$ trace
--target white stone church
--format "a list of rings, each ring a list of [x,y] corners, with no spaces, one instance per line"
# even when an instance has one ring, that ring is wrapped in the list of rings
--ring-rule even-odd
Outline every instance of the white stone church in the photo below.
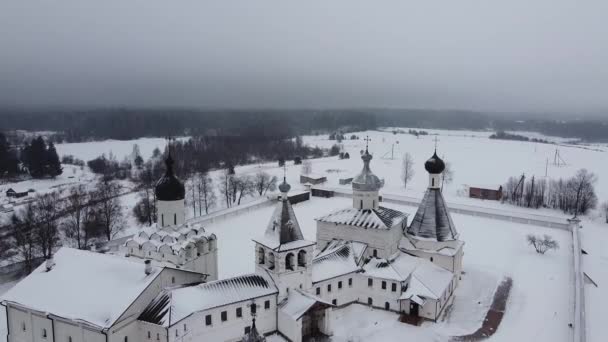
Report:
[[[402,321],[415,323],[421,319],[436,321],[451,301],[462,272],[463,244],[455,228],[440,190],[440,178],[445,166],[436,153],[424,164],[429,176],[429,185],[421,204],[409,226],[407,214],[381,206],[380,190],[382,182],[370,169],[371,156],[366,149],[362,156],[363,170],[353,181],[353,205],[317,218],[317,241],[305,240],[289,199],[290,185],[284,180],[279,187],[281,195],[264,234],[256,238],[251,262],[255,262],[255,273],[217,280],[217,238],[199,226],[185,221],[184,186],[173,174],[171,156],[167,160],[167,174],[157,183],[158,221],[156,229],[144,230],[124,244],[117,255],[106,254],[63,248],[1,298],[7,311],[8,341],[82,342],[183,341],[263,341],[265,335],[278,334],[290,341],[322,340],[332,335],[332,312],[335,308],[357,303],[400,313]]]

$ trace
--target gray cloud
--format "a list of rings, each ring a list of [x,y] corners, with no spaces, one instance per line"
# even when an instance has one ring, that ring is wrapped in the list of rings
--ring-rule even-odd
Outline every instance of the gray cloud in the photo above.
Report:
[[[591,111],[608,108],[608,25],[605,20],[608,2],[599,0],[584,1],[540,0],[481,1],[477,0],[439,1],[281,0],[188,0],[172,1],[150,0],[79,0],[33,1],[5,0],[0,3],[0,103],[28,105],[143,105],[227,107],[347,107],[370,106],[446,108],[506,111],[530,110]]]

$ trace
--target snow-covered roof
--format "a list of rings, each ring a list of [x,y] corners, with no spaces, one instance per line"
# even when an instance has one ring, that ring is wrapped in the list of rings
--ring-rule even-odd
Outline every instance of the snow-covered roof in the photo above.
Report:
[[[324,280],[359,271],[362,257],[367,245],[363,243],[340,240],[333,240],[313,259],[312,270],[312,279],[313,283],[319,282]]]
[[[456,240],[450,241],[445,242],[436,246],[436,249],[430,249],[431,246],[425,245],[425,248],[421,248],[416,246],[417,242],[416,237],[406,235],[405,237],[401,239],[399,244],[399,248],[406,251],[420,251],[430,253],[436,253],[441,255],[450,256],[454,256],[461,249],[464,244],[464,242],[460,240]],[[447,246],[444,244],[449,244]]]
[[[362,209],[348,208],[336,211],[322,217],[316,218],[317,221],[340,224],[348,225],[356,227],[380,229],[390,229],[401,222],[408,217],[408,214],[393,209],[382,207],[377,208],[379,209]]]
[[[206,232],[202,227],[193,227],[183,226],[175,230],[171,228],[166,228],[161,230],[145,229],[141,231],[138,235],[126,240],[125,245],[135,244],[143,247],[146,244],[151,244],[157,252],[162,246],[169,246],[173,252],[178,253],[190,244],[195,244],[202,240],[215,240],[216,238],[215,234]],[[155,235],[160,237],[160,241],[154,239]],[[165,237],[170,237],[169,239],[165,239]]]
[[[453,277],[452,273],[440,267],[425,259],[399,252],[389,259],[383,259],[373,258],[366,263],[363,267],[365,275],[377,278],[400,281],[405,281],[409,278],[407,295],[401,299],[410,299],[408,296],[416,295],[422,297],[436,299],[442,295],[449,285]]]
[[[293,289],[289,294],[286,300],[283,301],[279,306],[279,310],[280,310],[295,320],[299,319],[311,309],[315,305],[323,307],[329,307],[334,306],[329,303],[318,297],[298,289]]]
[[[314,242],[304,240],[299,224],[290,202],[287,196],[285,196],[279,200],[268,224],[264,235],[253,240],[269,248],[273,249],[286,250],[282,245],[284,245],[299,241],[298,247],[290,247],[290,249],[297,248],[314,244]]]
[[[458,233],[453,222],[446,204],[440,189],[428,188],[412,221],[407,230],[408,234],[421,238],[429,239],[439,241],[446,241],[458,239]]]
[[[153,281],[159,275],[162,268],[153,266],[153,272],[146,276],[144,264],[121,257],[63,247],[54,256],[55,266],[48,272],[44,263],[14,287],[2,296],[2,300],[35,310],[66,318],[71,320],[84,322],[99,328],[110,328],[122,314]]]
[[[196,312],[257,298],[278,293],[278,290],[268,275],[256,274],[247,274],[240,276],[189,286],[170,289],[162,292],[143,312],[139,319],[152,323],[165,326],[170,326]]]

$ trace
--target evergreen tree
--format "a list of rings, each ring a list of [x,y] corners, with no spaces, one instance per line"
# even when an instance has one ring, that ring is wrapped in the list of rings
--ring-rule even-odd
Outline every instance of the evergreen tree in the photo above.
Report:
[[[10,146],[4,134],[0,132],[0,178],[7,176],[11,176],[18,173],[18,166],[19,162],[17,157],[14,152],[10,148]]]
[[[42,178],[45,174],[45,167],[47,159],[47,152],[46,145],[41,136],[31,141],[33,142],[24,148],[24,162],[28,169],[31,176],[35,178]]]
[[[53,142],[49,142],[48,148],[46,152],[46,157],[45,174],[50,176],[55,177],[62,174],[62,169],[60,161],[55,147]]]

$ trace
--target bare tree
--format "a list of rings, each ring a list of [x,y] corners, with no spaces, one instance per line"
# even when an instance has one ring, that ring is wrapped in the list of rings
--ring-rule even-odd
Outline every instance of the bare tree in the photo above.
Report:
[[[67,238],[73,240],[78,249],[86,249],[86,238],[85,226],[86,216],[89,210],[89,194],[84,184],[80,184],[71,188],[69,194],[66,199],[66,204],[65,208],[66,216],[62,223],[64,233]]]
[[[11,227],[12,237],[9,244],[10,248],[16,252],[16,256],[25,263],[25,268],[28,273],[32,270],[34,260],[38,255],[35,227],[37,225],[36,216],[36,210],[33,203],[29,202],[26,206],[19,214],[13,214],[11,218]]]
[[[592,173],[585,169],[581,169],[576,174],[573,179],[574,185],[576,189],[576,199],[574,209],[574,214],[576,217],[578,213],[586,213],[590,209],[597,207],[597,197],[594,190],[594,185],[597,181],[597,178],[594,173]]]
[[[235,176],[231,174],[229,169],[224,169],[221,174],[219,178],[219,189],[225,200],[226,206],[227,208],[231,207],[233,200],[233,196],[235,184],[234,180]]]
[[[301,169],[301,173],[305,175],[310,175],[312,172],[312,164],[310,160],[304,160],[302,163]]]
[[[412,157],[410,153],[409,152],[404,154],[403,158],[402,167],[402,180],[404,184],[404,188],[407,188],[408,183],[411,181],[415,173],[414,168],[414,162]]]
[[[541,254],[545,254],[549,250],[553,249],[554,250],[558,250],[559,246],[558,242],[554,240],[551,236],[547,235],[542,236],[536,236],[528,233],[527,237],[528,244],[534,247],[537,253]]]
[[[234,178],[235,182],[234,190],[233,201],[240,205],[242,199],[255,193],[255,189],[253,181],[251,177],[246,175]]]
[[[119,196],[120,194],[120,185],[114,181],[102,180],[97,183],[94,195],[94,201],[97,208],[97,212],[103,225],[103,232],[108,241],[112,239],[115,235],[123,229],[123,220],[124,218]]]
[[[186,187],[187,191],[191,193],[191,200],[187,195],[186,199],[186,203],[190,203],[192,205],[193,213],[193,217],[196,217],[197,212],[196,209],[197,195],[196,197],[197,189],[197,178],[196,180],[197,175],[193,175],[186,183]],[[200,207],[199,210],[200,212]]]
[[[454,171],[450,162],[445,162],[445,168],[442,174],[441,182],[442,181],[441,187],[441,191],[443,191],[444,182],[446,186],[447,185],[451,184],[453,180],[454,176]]]
[[[602,205],[601,210],[605,217],[606,223],[608,223],[608,202],[604,202]]]
[[[199,213],[202,217],[202,210],[204,207],[205,214],[209,214],[209,209],[213,208],[216,204],[216,196],[215,192],[213,188],[213,181],[211,177],[206,173],[202,173],[198,175],[197,189],[198,188]]]
[[[263,196],[265,194],[269,191],[274,191],[277,186],[278,178],[275,176],[270,176],[267,172],[260,171],[254,176],[253,180],[253,185],[255,189],[259,196]]]
[[[37,217],[37,223],[35,227],[36,240],[43,257],[47,258],[51,257],[54,248],[59,241],[58,220],[60,213],[59,196],[57,192],[50,192],[37,197],[35,201],[35,214]]]

